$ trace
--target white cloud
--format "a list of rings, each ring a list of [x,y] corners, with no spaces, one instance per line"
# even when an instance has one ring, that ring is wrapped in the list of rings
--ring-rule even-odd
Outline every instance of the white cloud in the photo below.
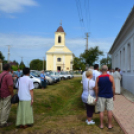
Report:
[[[20,61],[21,57],[23,57],[23,58],[27,65],[32,59],[38,58],[42,59],[43,56],[44,58],[46,51],[48,51],[54,44],[54,38],[47,38],[38,36],[18,35],[14,35],[4,34],[0,33],[0,52],[1,50],[6,58],[7,58],[7,45],[11,45],[11,60],[17,59],[15,60]],[[86,46],[86,40],[81,38],[69,39],[67,37],[66,42],[66,46],[77,56],[78,56],[85,50]],[[103,52],[108,52],[114,40],[114,38],[98,39],[90,39],[89,37],[89,48],[92,47],[99,46],[100,50],[105,51]],[[105,55],[103,56],[106,56],[106,53],[104,53]]]
[[[7,13],[11,13],[20,12],[24,10],[24,6],[37,6],[38,4],[34,1],[36,0],[0,0],[0,10]]]

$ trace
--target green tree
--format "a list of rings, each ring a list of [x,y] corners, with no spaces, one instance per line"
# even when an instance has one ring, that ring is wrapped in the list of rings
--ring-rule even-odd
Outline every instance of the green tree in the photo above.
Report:
[[[92,46],[89,50],[85,50],[84,53],[83,53],[79,56],[82,58],[82,62],[85,64],[89,64],[89,66],[92,66],[93,65],[95,61],[97,61],[100,55],[103,55],[103,51],[99,50],[99,47],[97,46],[93,48]]]
[[[100,62],[101,67],[103,65],[107,65],[109,69],[112,67],[112,61],[111,57],[108,56],[107,58],[102,58]]]
[[[3,55],[1,51],[0,52],[0,58],[3,62],[5,58]]]
[[[22,60],[19,66],[19,69],[23,70],[25,67],[25,65],[23,61]]]
[[[12,65],[12,69],[13,71],[17,71],[18,70],[18,66],[16,65]]]
[[[73,69],[76,70],[85,70],[85,66],[87,66],[83,63],[81,58],[75,57],[73,63]]]
[[[37,59],[35,59],[31,61],[30,64],[30,69],[33,70],[43,70],[43,60]],[[44,61],[44,68],[46,71],[46,61]]]

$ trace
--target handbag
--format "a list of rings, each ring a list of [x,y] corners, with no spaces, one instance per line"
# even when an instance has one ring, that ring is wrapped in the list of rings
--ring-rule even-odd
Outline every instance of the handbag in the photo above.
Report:
[[[95,105],[96,103],[95,99],[96,100],[97,99],[89,94],[88,97],[87,104],[90,105]],[[88,83],[88,93],[90,89],[89,88],[89,80]]]
[[[11,103],[14,104],[19,102],[19,99],[18,94],[15,94],[11,99]]]
[[[19,103],[19,99],[18,94],[16,94],[11,98],[11,102],[12,104]],[[18,81],[18,89],[19,87],[19,79]]]

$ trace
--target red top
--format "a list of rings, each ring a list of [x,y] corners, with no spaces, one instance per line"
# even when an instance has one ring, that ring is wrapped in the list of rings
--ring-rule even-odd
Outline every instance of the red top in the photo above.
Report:
[[[12,76],[9,73],[10,72],[4,71],[0,74],[0,82],[1,82],[1,79],[3,77],[3,75],[5,75],[2,81],[2,83],[1,83],[1,88],[0,88],[0,98],[5,98],[8,97],[9,95],[11,95],[10,91],[8,90],[8,86],[12,86],[13,85],[13,79]],[[5,74],[6,74],[6,75]]]

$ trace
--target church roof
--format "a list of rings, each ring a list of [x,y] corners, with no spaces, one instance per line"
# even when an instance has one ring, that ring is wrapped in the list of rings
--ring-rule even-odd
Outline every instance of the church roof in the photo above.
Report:
[[[56,32],[64,32],[64,30],[62,26],[59,26]]]

